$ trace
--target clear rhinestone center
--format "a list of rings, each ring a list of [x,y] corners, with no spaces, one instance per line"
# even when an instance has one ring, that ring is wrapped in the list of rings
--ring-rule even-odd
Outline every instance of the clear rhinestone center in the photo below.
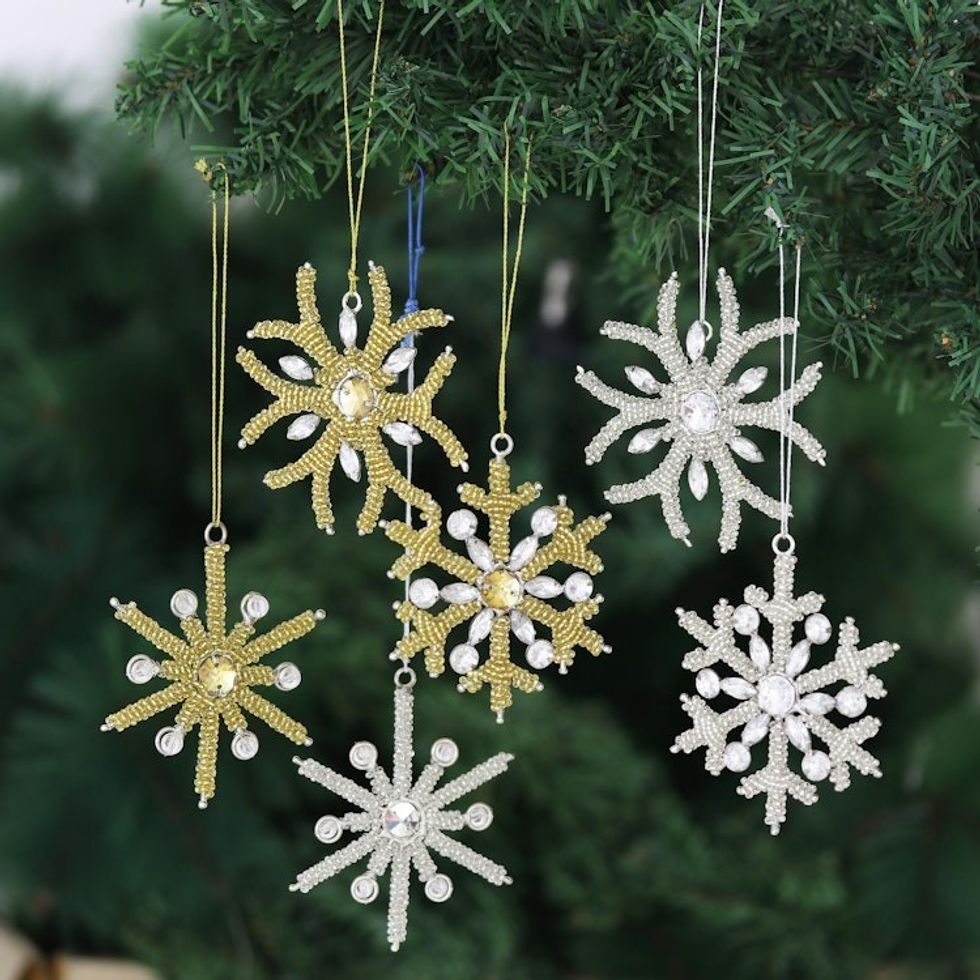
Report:
[[[197,678],[204,691],[212,698],[222,698],[231,693],[237,683],[237,672],[234,662],[226,655],[216,651],[204,658],[198,667]]]
[[[782,717],[791,711],[795,704],[797,696],[795,686],[789,678],[781,674],[772,674],[762,678],[758,685],[758,702],[761,709],[772,717]]]
[[[519,577],[504,569],[498,569],[488,573],[481,581],[479,585],[482,597],[487,606],[500,610],[513,608],[520,602],[523,592],[523,586]]]
[[[358,375],[351,375],[338,385],[335,396],[337,406],[345,417],[354,421],[360,421],[367,417],[375,408],[376,397],[373,389],[366,379]]]
[[[421,825],[421,813],[419,809],[413,802],[406,800],[392,802],[382,813],[382,826],[385,832],[397,840],[408,840],[417,834]]]
[[[720,416],[720,411],[717,399],[708,391],[699,390],[692,393],[683,401],[681,408],[681,420],[688,430],[697,435],[706,434],[712,431],[717,427]]]

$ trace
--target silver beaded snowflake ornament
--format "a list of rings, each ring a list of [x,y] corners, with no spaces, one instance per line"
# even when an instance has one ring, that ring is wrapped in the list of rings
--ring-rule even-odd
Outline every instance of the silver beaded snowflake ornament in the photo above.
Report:
[[[500,752],[439,788],[435,788],[446,769],[457,761],[460,751],[453,740],[441,737],[432,746],[431,757],[413,784],[413,699],[414,671],[403,667],[397,672],[394,696],[394,753],[391,779],[377,763],[377,749],[371,742],[357,742],[349,752],[352,766],[367,773],[370,790],[311,759],[294,759],[301,774],[361,809],[338,818],[332,815],[322,816],[315,825],[315,836],[325,844],[337,843],[346,829],[358,835],[348,844],[299,874],[291,890],[305,893],[369,854],[367,869],[351,883],[351,896],[362,905],[373,902],[379,894],[378,878],[391,868],[387,930],[389,945],[395,952],[407,937],[409,890],[412,865],[423,883],[426,897],[437,904],[449,899],[454,888],[451,878],[437,870],[431,851],[498,886],[512,883],[506,869],[446,834],[467,828],[481,832],[490,826],[494,817],[489,805],[473,802],[465,812],[445,808],[505,771],[514,756]]]
[[[870,669],[890,659],[900,647],[884,640],[861,650],[858,629],[850,617],[839,627],[837,648],[832,662],[807,670],[814,647],[830,642],[833,631],[830,620],[820,612],[825,597],[813,592],[793,597],[796,555],[776,550],[773,596],[756,586],[745,588],[744,603],[733,609],[724,599],[714,607],[714,626],[695,613],[678,609],[679,624],[702,645],[684,656],[683,667],[696,673],[697,696],[681,695],[681,703],[694,724],[676,739],[671,751],[689,753],[703,746],[706,750],[705,769],[716,776],[724,769],[745,773],[752,764],[752,748],[768,739],[766,766],[743,777],[736,792],[748,799],[766,793],[765,822],[776,836],[786,818],[787,795],[808,806],[818,799],[816,784],[828,778],[838,792],[848,788],[852,768],[864,775],[881,776],[878,760],[861,746],[880,730],[880,719],[864,715],[868,700],[885,697],[885,687]],[[707,704],[722,694],[737,702],[721,712]],[[790,746],[801,754],[800,775],[790,768]],[[763,618],[771,625],[771,646],[758,631]],[[803,620],[806,638],[793,642],[794,625]],[[748,654],[739,647],[739,637],[748,637]],[[832,712],[844,718],[843,726],[829,719]],[[718,666],[729,668],[733,676],[719,676]]]
[[[689,532],[680,503],[680,478],[686,466],[688,487],[698,501],[706,496],[709,484],[708,463],[716,472],[722,500],[722,514],[719,544],[723,553],[736,547],[743,502],[776,520],[780,514],[780,502],[764,492],[742,472],[734,457],[753,464],[763,461],[763,453],[742,431],[744,426],[780,431],[780,418],[812,391],[820,379],[821,363],[808,366],[784,400],[778,396],[764,402],[745,402],[745,397],[760,389],[768,372],[764,366],[749,367],[731,384],[728,377],[746,354],[767,340],[797,331],[797,320],[784,317],[739,332],[739,307],[733,282],[723,268],[716,279],[722,317],[717,348],[712,361],[705,354],[712,327],[699,319],[688,330],[683,349],[677,333],[676,310],[679,282],[675,272],[661,288],[658,299],[658,330],[619,322],[607,322],[600,331],[605,336],[637,344],[654,354],[668,375],[662,382],[643,366],[627,366],[625,372],[636,393],[622,391],[605,384],[592,372],[579,367],[576,381],[600,401],[618,411],[600,430],[585,449],[587,464],[600,462],[608,448],[630,429],[640,427],[627,444],[628,453],[649,453],[662,444],[670,447],[653,471],[635,482],[613,486],[604,494],[611,503],[626,503],[650,496],[660,496],[664,518],[672,536],[690,545]],[[825,451],[817,439],[800,424],[793,421],[787,435],[813,461],[824,465]]]

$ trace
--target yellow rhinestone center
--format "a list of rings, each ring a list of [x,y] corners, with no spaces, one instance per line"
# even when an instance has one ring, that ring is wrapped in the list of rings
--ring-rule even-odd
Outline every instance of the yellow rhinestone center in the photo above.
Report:
[[[197,675],[200,685],[211,698],[222,698],[231,693],[237,683],[237,670],[231,658],[219,652],[215,652],[208,655],[199,665]]]
[[[358,375],[352,375],[340,383],[336,391],[336,402],[342,414],[350,420],[360,421],[366,418],[375,408],[376,398],[374,390],[366,379]]]
[[[519,577],[504,569],[498,569],[488,573],[480,583],[480,588],[483,599],[489,607],[502,610],[512,608],[520,602],[523,592],[523,586]]]

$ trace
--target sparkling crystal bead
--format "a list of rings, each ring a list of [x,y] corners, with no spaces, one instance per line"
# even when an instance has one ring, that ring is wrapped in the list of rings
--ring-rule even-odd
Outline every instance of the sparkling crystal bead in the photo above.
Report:
[[[661,439],[662,430],[658,428],[645,428],[637,432],[630,440],[627,446],[627,452],[634,454],[642,454],[650,451],[658,445]]]
[[[280,690],[288,692],[297,688],[300,684],[302,680],[302,674],[300,668],[295,664],[291,662],[282,662],[274,669],[274,682],[276,687]]]
[[[489,572],[495,567],[495,560],[491,549],[488,544],[473,535],[465,540],[465,544],[467,552],[471,560],[481,571]]]
[[[746,604],[741,604],[735,610],[733,616],[733,626],[736,632],[742,635],[750,635],[754,633],[758,630],[760,623],[760,616],[758,611],[753,607]]]
[[[171,611],[177,618],[182,620],[195,615],[198,608],[198,599],[195,593],[189,589],[180,589],[172,595],[170,606]]]
[[[375,767],[378,755],[377,749],[372,742],[364,741],[359,741],[352,746],[349,755],[349,759],[352,766],[359,770],[366,771]]]
[[[530,524],[533,532],[539,536],[546,536],[551,534],[557,529],[558,523],[558,516],[556,511],[552,507],[544,506],[535,510],[532,515]]]
[[[368,874],[363,874],[354,879],[351,885],[351,894],[355,901],[361,904],[368,904],[374,901],[378,897],[379,891],[379,886],[375,878]]]
[[[376,397],[374,390],[368,381],[360,375],[353,374],[343,380],[335,390],[335,402],[343,415],[351,421],[362,421],[375,409]]]
[[[692,456],[687,472],[688,485],[695,499],[702,500],[706,496],[708,488],[708,475],[706,467],[703,460]]]
[[[252,591],[246,594],[242,599],[240,609],[244,621],[248,623],[254,623],[269,613],[270,605],[268,599],[260,593]]]
[[[384,831],[396,840],[403,841],[413,837],[418,833],[421,825],[421,812],[415,804],[408,800],[399,800],[388,805],[382,813],[382,826]]]
[[[237,671],[234,663],[231,658],[221,652],[214,652],[203,659],[197,670],[197,679],[201,687],[207,695],[213,698],[222,698],[231,693],[237,683]]]
[[[409,599],[418,609],[430,609],[439,598],[439,588],[432,578],[419,578],[411,582],[408,592]]]
[[[800,708],[814,715],[825,715],[835,708],[836,703],[834,697],[824,692],[819,692],[806,695],[800,699]]]
[[[555,598],[563,593],[563,588],[562,584],[552,577],[545,575],[540,575],[527,582],[524,589],[530,594],[538,598],[545,599]]]
[[[464,815],[467,826],[476,831],[482,831],[488,828],[491,824],[493,820],[493,810],[486,804],[478,802],[470,805]]]
[[[655,394],[661,387],[650,371],[640,366],[632,365],[625,368],[626,375],[631,384],[640,391],[646,394]]]
[[[832,625],[828,617],[821,613],[815,613],[808,616],[805,621],[804,626],[806,637],[813,643],[818,645],[827,643],[831,639],[833,631]]]
[[[756,688],[750,683],[742,678],[736,677],[729,677],[720,681],[721,690],[733,698],[740,700],[746,700],[753,697],[756,692]]]
[[[769,732],[770,716],[765,713],[760,713],[750,720],[743,728],[741,736],[741,740],[744,745],[751,747],[764,739]]]
[[[382,368],[384,372],[392,375],[396,375],[407,369],[415,359],[418,350],[413,346],[401,346],[392,351],[383,363]]]
[[[357,334],[357,321],[355,313],[345,305],[341,310],[338,320],[338,324],[340,336],[345,348],[349,349],[355,345]]]
[[[770,674],[760,679],[758,685],[758,701],[760,708],[768,714],[777,717],[784,717],[794,706],[796,702],[796,688],[792,681],[787,677],[781,674]]]
[[[807,753],[802,760],[801,767],[804,774],[810,781],[817,782],[826,779],[830,772],[831,762],[828,754],[820,750],[815,750]]]
[[[791,678],[797,677],[806,667],[809,662],[811,649],[809,640],[801,640],[793,646],[786,661],[785,670],[787,676]]]
[[[704,668],[698,672],[695,678],[695,683],[696,689],[702,697],[709,700],[717,697],[721,689],[721,685],[719,676],[716,671],[710,668]]]
[[[796,715],[787,715],[783,722],[786,734],[790,742],[804,754],[810,751],[811,745],[811,738],[809,729],[803,721]]]
[[[754,664],[758,667],[763,670],[767,668],[771,661],[771,655],[769,647],[763,639],[757,634],[753,634],[750,638],[749,647],[750,656]]]
[[[705,349],[707,338],[703,325],[700,321],[695,321],[688,330],[686,338],[685,345],[688,356],[692,362],[697,361],[702,355]]]
[[[690,432],[696,435],[703,435],[711,432],[717,427],[720,417],[720,409],[717,400],[714,395],[707,391],[700,390],[692,393],[685,398],[681,406],[680,413],[681,421]]]
[[[867,706],[866,696],[857,688],[852,686],[846,686],[839,691],[836,696],[836,708],[843,715],[850,718],[856,718],[864,712]]]
[[[286,355],[279,358],[279,364],[284,373],[289,377],[295,380],[305,381],[312,380],[314,376],[314,372],[311,366],[304,358],[297,355]]]
[[[135,684],[142,684],[146,683],[158,674],[160,669],[160,664],[148,656],[140,654],[132,657],[126,665],[125,673],[128,680]]]
[[[475,645],[487,637],[491,630],[493,622],[496,617],[496,611],[492,608],[485,608],[471,620],[468,631],[468,640],[471,645]]]
[[[459,759],[459,749],[456,743],[450,738],[443,737],[436,740],[433,744],[431,750],[431,758],[433,762],[444,768],[452,765]]]
[[[594,589],[594,584],[591,576],[584,572],[579,571],[571,574],[566,581],[564,585],[564,592],[566,597],[574,603],[585,601],[592,596]]]
[[[735,454],[749,462],[758,463],[763,461],[763,454],[757,445],[751,440],[746,437],[739,435],[734,435],[729,440],[729,445]]]
[[[483,577],[480,582],[479,593],[489,608],[500,610],[509,609],[515,606],[520,602],[523,592],[523,586],[519,577],[505,569],[496,569]]]
[[[542,670],[548,667],[554,660],[554,648],[552,643],[546,640],[542,639],[535,641],[529,645],[526,651],[526,657],[527,661],[531,667],[537,670]]]
[[[761,387],[767,378],[768,370],[766,367],[754,367],[743,372],[739,378],[735,386],[738,392],[743,395],[753,393]]]
[[[429,900],[438,903],[446,902],[452,895],[453,887],[451,879],[446,875],[438,872],[425,882],[424,893]]]
[[[318,415],[311,413],[306,413],[300,415],[290,423],[287,429],[286,438],[293,441],[298,441],[306,438],[312,434],[318,427],[321,420]]]
[[[406,447],[419,445],[422,440],[421,434],[413,425],[403,422],[397,421],[383,425],[383,430],[393,441],[402,446]]]
[[[515,636],[526,645],[532,644],[536,638],[536,631],[532,620],[524,613],[516,609],[512,609],[510,613],[511,628]]]
[[[330,815],[325,815],[318,819],[315,825],[314,832],[316,838],[321,842],[325,844],[333,844],[342,837],[343,829],[341,822],[336,816]]]
[[[345,441],[341,441],[339,447],[339,459],[342,470],[349,479],[355,482],[359,481],[361,474],[361,462],[358,453]]]
[[[449,663],[452,669],[458,674],[462,675],[468,673],[478,665],[479,661],[479,654],[474,646],[467,644],[459,644],[453,648],[449,655]]]
[[[480,597],[480,590],[474,586],[467,583],[457,582],[443,587],[440,591],[440,595],[444,601],[453,604],[463,604],[475,601]]]
[[[741,742],[733,742],[726,745],[723,758],[726,768],[733,772],[742,772],[746,771],[751,763],[751,754],[748,747]]]
[[[539,546],[539,542],[537,536],[531,535],[518,542],[514,547],[510,555],[508,562],[508,567],[513,570],[520,570],[531,560],[538,550]]]
[[[468,509],[458,509],[450,514],[446,523],[447,533],[456,540],[464,540],[470,537],[475,533],[478,526],[478,520],[476,514]]]
[[[246,761],[255,757],[259,749],[259,741],[257,737],[253,732],[244,729],[240,729],[234,733],[232,740],[231,747],[234,757],[242,761]]]
[[[155,736],[155,747],[160,754],[166,757],[176,756],[182,749],[184,744],[184,729],[180,725],[161,728]]]

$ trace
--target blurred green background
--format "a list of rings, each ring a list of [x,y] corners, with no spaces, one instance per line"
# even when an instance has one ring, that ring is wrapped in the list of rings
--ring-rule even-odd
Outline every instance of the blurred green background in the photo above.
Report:
[[[772,524],[748,511],[737,553],[717,554],[718,495],[698,506],[684,498],[695,545],[690,551],[667,535],[655,500],[620,509],[598,546],[607,567],[598,583],[607,600],[596,623],[615,650],[601,661],[581,656],[569,676],[517,704],[499,727],[482,699],[457,696],[450,678],[418,684],[417,744],[451,734],[466,766],[504,748],[518,756],[510,771],[477,794],[496,808],[495,824],[473,844],[510,868],[515,884],[497,890],[458,870],[451,902],[433,907],[414,884],[409,941],[396,956],[386,951],[384,901],[358,907],[347,893],[353,870],[301,897],[286,885],[326,850],[311,834],[316,817],[343,804],[295,775],[288,742],[269,735],[253,764],[237,764],[222,741],[218,798],[201,814],[192,793],[193,750],[167,761],[153,750],[154,722],[120,734],[99,735],[102,718],[137,696],[122,674],[128,657],[147,648],[112,617],[107,598],[117,594],[167,623],[169,595],[181,585],[201,590],[200,532],[208,517],[209,259],[207,195],[185,146],[148,150],[109,120],[6,91],[0,98],[0,624],[0,914],[44,950],[127,956],[178,980],[289,978],[954,978],[980,976],[980,840],[976,444],[947,422],[950,406],[921,399],[900,415],[893,394],[834,367],[800,413],[830,454],[825,472],[801,460],[794,471],[800,588],[823,591],[832,620],[854,615],[866,641],[895,640],[903,651],[880,671],[891,695],[873,709],[886,723],[871,747],[886,771],[882,781],[860,778],[841,796],[825,784],[817,807],[793,806],[781,837],[769,838],[760,803],[735,796],[736,776],[709,777],[699,756],[671,757],[667,747],[687,724],[677,699],[692,683],[679,664],[690,644],[672,613],[680,605],[707,613],[719,596],[737,600],[746,584],[770,585]],[[363,540],[352,530],[359,494],[337,482],[337,536],[314,531],[306,483],[272,494],[260,482],[265,470],[291,458],[280,427],[245,454],[234,449],[238,426],[265,402],[261,391],[229,364],[225,516],[230,529],[230,599],[256,588],[271,598],[273,619],[322,604],[329,619],[291,652],[305,674],[296,693],[273,697],[311,728],[317,758],[346,772],[349,743],[367,737],[390,758],[390,648],[400,629],[389,609],[400,588],[384,576],[397,552],[379,532]],[[585,469],[581,450],[607,413],[572,382],[578,362],[613,381],[635,354],[597,337],[606,317],[645,321],[667,268],[653,268],[625,295],[608,264],[609,230],[601,205],[554,195],[530,213],[511,352],[510,405],[515,477],[543,481],[546,497],[565,492],[579,513],[604,511],[603,486],[643,472],[644,462],[614,449],[600,467]],[[420,299],[456,315],[451,333],[420,340],[422,367],[449,341],[460,359],[436,405],[470,450],[473,476],[482,481],[494,415],[500,260],[498,203],[460,213],[451,187],[428,194]],[[321,203],[290,203],[273,215],[247,199],[234,202],[228,344],[233,349],[257,318],[294,316],[294,269],[306,259],[318,267],[322,309],[345,289],[347,217],[339,185]],[[404,296],[406,261],[402,176],[376,168],[369,177],[360,255],[386,265],[396,296]],[[458,477],[428,440],[417,453],[417,481],[450,506]],[[774,315],[773,276],[739,282],[744,324]],[[562,261],[574,270],[565,313],[546,325],[541,316],[546,277]],[[734,267],[743,240],[718,233],[714,261]],[[765,488],[777,491],[776,440],[763,438]],[[803,339],[801,360],[832,356]],[[695,269],[680,269],[690,302]]]

